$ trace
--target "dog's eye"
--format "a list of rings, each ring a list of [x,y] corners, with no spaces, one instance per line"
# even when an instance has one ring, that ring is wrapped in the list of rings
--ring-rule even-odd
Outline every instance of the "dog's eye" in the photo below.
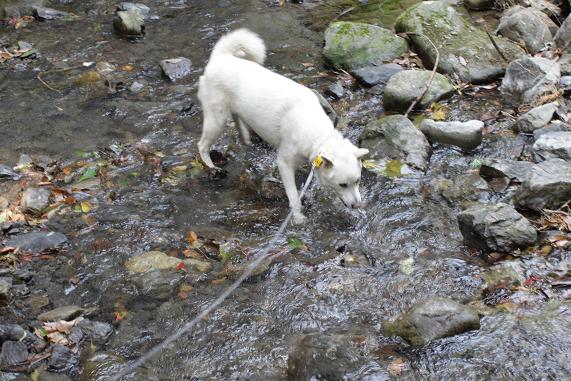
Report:
[[[349,185],[346,183],[342,183],[338,185],[342,188],[345,188]]]

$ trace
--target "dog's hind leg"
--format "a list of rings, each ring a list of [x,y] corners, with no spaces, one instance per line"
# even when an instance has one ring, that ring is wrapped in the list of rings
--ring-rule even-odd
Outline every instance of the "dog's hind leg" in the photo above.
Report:
[[[228,115],[228,109],[222,104],[212,104],[208,105],[203,105],[204,117],[202,133],[201,138],[198,144],[199,153],[203,162],[210,168],[216,168],[211,159],[210,154],[210,149],[222,133],[226,124]]]
[[[238,115],[233,113],[232,116],[235,123],[237,127],[243,144],[246,145],[251,145],[251,137],[249,128],[246,124]]]

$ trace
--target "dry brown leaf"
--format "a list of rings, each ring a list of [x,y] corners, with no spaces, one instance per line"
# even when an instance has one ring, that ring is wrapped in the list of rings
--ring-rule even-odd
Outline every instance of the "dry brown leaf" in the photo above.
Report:
[[[400,376],[404,370],[408,369],[408,365],[403,358],[399,357],[394,360],[388,365],[387,369],[391,375],[396,376]]]

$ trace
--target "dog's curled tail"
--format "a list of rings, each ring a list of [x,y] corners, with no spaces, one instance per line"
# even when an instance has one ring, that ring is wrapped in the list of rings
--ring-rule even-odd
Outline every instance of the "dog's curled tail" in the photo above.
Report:
[[[234,56],[240,58],[256,62],[261,65],[264,63],[266,56],[266,49],[265,44],[261,38],[255,33],[247,29],[242,28],[229,33],[220,38],[214,47],[211,57],[212,58],[218,55],[229,54]]]

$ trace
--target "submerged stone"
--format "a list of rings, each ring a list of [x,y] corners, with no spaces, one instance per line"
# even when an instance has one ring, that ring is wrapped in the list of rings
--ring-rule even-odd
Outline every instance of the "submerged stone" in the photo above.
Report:
[[[30,252],[41,252],[45,250],[58,248],[69,241],[64,234],[57,232],[32,232],[26,234],[18,235],[6,241],[6,246],[16,247],[23,251]]]
[[[333,67],[350,71],[369,66],[378,65],[389,62],[405,53],[408,49],[408,45],[405,39],[397,36],[390,30],[373,25],[361,23],[345,22],[335,22],[330,25],[325,32],[325,45],[323,53],[325,57]]]
[[[41,314],[37,318],[41,321],[54,321],[63,320],[70,321],[76,318],[81,315],[84,311],[84,309],[78,306],[74,305],[65,306],[59,307]]]

